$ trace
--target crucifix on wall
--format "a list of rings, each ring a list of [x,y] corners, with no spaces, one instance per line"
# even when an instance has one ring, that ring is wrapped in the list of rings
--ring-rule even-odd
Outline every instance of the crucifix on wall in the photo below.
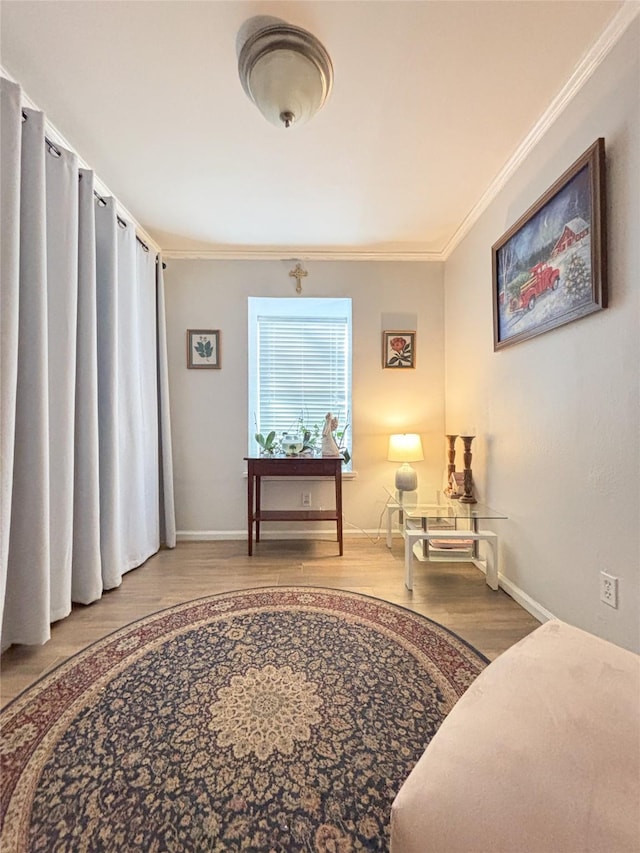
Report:
[[[303,269],[299,262],[297,263],[294,269],[289,272],[289,276],[296,278],[296,291],[299,295],[302,291],[301,278],[308,276],[308,272]]]

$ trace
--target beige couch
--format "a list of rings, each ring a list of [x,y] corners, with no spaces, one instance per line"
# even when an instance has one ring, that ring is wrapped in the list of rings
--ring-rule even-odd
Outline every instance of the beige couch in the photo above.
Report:
[[[555,619],[541,626],[489,665],[451,711],[394,800],[391,821],[391,853],[627,853],[640,851],[640,657]]]

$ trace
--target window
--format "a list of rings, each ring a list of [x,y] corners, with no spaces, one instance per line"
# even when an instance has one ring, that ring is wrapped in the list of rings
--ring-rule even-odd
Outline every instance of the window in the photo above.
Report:
[[[349,425],[351,406],[351,298],[265,298],[249,297],[249,455],[257,455],[260,449],[254,437],[256,433],[268,434],[273,429],[278,435],[294,430],[301,419],[307,429],[318,425],[321,434],[326,415],[329,411],[339,419],[338,433]],[[346,431],[344,444],[351,454],[351,428]]]

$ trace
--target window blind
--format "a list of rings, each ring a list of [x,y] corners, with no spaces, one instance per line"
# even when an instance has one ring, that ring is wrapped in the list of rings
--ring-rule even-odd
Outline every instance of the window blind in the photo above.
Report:
[[[291,316],[257,315],[257,380],[256,397],[258,409],[256,416],[258,432],[267,432],[273,429],[279,433],[295,429],[301,417],[306,428],[317,424],[322,428],[326,414],[330,411],[339,418],[339,430],[344,428],[349,415],[350,397],[350,325],[347,317]],[[350,448],[350,430],[346,444]]]

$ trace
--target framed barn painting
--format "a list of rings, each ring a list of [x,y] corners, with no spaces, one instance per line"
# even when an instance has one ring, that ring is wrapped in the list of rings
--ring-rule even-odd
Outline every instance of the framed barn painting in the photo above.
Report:
[[[383,331],[383,368],[415,368],[416,331]]]
[[[220,355],[220,330],[199,330],[189,329],[187,332],[187,367],[194,369],[219,369],[221,366]]]
[[[492,267],[494,346],[495,351],[538,335],[604,308],[607,304],[605,196],[605,156],[604,139],[599,138],[505,234],[492,248]]]

